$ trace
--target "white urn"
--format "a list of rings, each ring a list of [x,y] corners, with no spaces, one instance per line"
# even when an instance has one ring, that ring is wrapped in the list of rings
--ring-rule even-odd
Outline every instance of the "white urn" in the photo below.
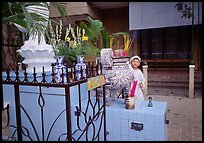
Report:
[[[54,51],[51,45],[46,44],[45,39],[44,41],[44,36],[41,36],[41,38],[42,38],[40,43],[38,43],[38,39],[37,38],[35,38],[39,36],[34,37],[31,34],[27,42],[26,40],[23,46],[20,47],[22,48],[16,51],[25,59],[21,62],[27,65],[26,71],[30,73],[33,73],[34,71],[34,66],[35,68],[36,73],[41,72],[43,72],[43,65],[44,67],[44,71],[47,72],[52,70],[51,64],[56,62],[55,58],[54,60],[55,55]]]

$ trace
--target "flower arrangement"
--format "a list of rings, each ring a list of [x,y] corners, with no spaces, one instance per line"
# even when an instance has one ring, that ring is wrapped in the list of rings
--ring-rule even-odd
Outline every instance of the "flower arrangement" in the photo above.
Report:
[[[123,48],[119,48],[120,42],[120,40],[117,41],[117,50],[113,51],[116,53],[113,55],[118,56],[127,56],[130,48],[132,46],[134,39],[134,37],[131,37],[129,33],[125,32],[119,32],[115,33],[114,32],[111,36],[110,34],[110,46],[112,49],[112,45],[115,44],[116,37],[121,36],[122,34],[123,38]]]
[[[56,56],[65,56],[65,59],[67,62],[72,64],[77,62],[77,55],[91,55],[95,54],[100,50],[94,47],[93,47],[89,41],[89,37],[87,36],[86,35],[86,31],[78,26],[76,28],[76,32],[70,23],[66,29],[66,33],[64,38],[63,40],[61,36],[62,34],[62,22],[60,19],[60,26],[56,25],[56,28],[54,32],[52,25],[51,27],[51,22],[49,22],[50,34],[50,35],[48,38],[49,41],[53,46],[55,53]]]
[[[124,41],[124,51],[128,53],[129,50],[133,42],[133,39],[129,37],[131,36],[129,34],[125,34],[123,35]]]

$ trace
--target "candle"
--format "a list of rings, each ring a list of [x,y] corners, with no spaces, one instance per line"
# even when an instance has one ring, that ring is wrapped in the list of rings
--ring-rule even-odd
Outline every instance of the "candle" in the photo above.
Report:
[[[134,92],[135,94],[136,87],[138,80],[134,80],[131,91],[130,96],[130,97],[134,97]]]

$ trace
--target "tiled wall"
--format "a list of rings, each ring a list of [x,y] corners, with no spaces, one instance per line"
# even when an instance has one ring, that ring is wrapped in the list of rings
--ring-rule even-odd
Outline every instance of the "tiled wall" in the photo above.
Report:
[[[124,102],[121,98],[120,100],[112,101],[112,105],[108,107],[106,107],[106,123],[107,123],[106,127],[109,134],[107,137],[108,142],[109,141],[158,141],[162,141],[167,140],[167,131],[165,122],[165,118],[167,106],[167,102],[153,101],[153,107],[147,107],[148,101],[136,101],[136,104],[135,109],[131,110],[126,110]],[[143,130],[139,131],[137,131],[133,129],[131,129],[131,122],[143,123]]]

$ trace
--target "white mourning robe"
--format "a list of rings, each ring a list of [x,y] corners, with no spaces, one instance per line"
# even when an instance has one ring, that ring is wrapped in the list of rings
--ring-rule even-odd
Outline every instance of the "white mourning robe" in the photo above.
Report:
[[[136,100],[144,100],[144,96],[143,92],[145,85],[144,83],[145,81],[144,75],[140,69],[133,69],[130,65],[131,68],[129,69],[133,72],[134,76],[134,80],[137,80],[138,81],[137,84],[136,88],[135,93],[134,95]],[[143,85],[141,89],[139,85],[140,81]],[[132,86],[131,84],[131,88],[132,90]]]

